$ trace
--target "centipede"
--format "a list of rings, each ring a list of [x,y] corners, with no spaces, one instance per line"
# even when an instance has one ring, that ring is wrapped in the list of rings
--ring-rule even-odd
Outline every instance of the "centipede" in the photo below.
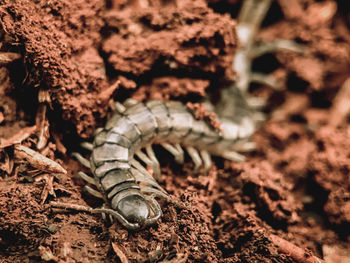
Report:
[[[150,100],[146,102],[135,102],[122,104],[116,103],[117,110],[107,122],[105,127],[96,131],[93,143],[87,146],[91,151],[90,162],[79,155],[76,156],[91,169],[92,177],[82,172],[79,173],[80,177],[97,187],[98,191],[86,185],[85,189],[94,195],[104,199],[106,207],[102,211],[117,219],[123,226],[130,230],[138,230],[156,223],[163,213],[157,198],[169,200],[168,194],[157,182],[160,176],[160,164],[152,147],[155,143],[160,145],[172,155],[177,163],[184,164],[185,150],[193,161],[195,173],[203,167],[203,173],[207,173],[212,163],[211,156],[218,156],[230,160],[240,162],[244,160],[244,156],[239,153],[254,150],[255,144],[249,140],[256,129],[256,122],[251,111],[237,112],[234,118],[218,117],[220,124],[220,129],[215,129],[205,120],[196,118],[194,111],[181,102],[173,101]],[[145,167],[146,165],[152,168],[152,174]]]

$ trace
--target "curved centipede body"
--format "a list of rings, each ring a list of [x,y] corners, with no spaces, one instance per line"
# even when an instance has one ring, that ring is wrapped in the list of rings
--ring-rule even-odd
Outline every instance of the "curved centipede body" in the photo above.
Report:
[[[204,170],[208,171],[211,163],[210,154],[237,161],[243,161],[242,156],[236,152],[251,150],[253,145],[249,141],[250,136],[254,133],[256,126],[254,119],[247,112],[235,120],[229,119],[220,119],[221,126],[220,130],[213,129],[207,122],[195,118],[193,112],[181,102],[163,102],[156,99],[145,103],[136,103],[115,113],[103,129],[95,135],[90,162],[96,185],[110,208],[111,214],[115,217],[128,229],[135,230],[155,223],[162,213],[160,206],[154,197],[167,198],[167,194],[155,180],[160,175],[159,164],[151,147],[154,142],[160,144],[174,155],[177,162],[182,163],[184,154],[182,148],[184,147],[194,162],[196,171],[204,163]],[[153,176],[135,159],[134,155],[153,168]]]

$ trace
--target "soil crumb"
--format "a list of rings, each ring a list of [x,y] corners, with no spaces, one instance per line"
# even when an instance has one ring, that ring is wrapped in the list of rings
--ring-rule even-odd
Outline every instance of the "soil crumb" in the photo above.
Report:
[[[258,147],[245,155],[246,162],[237,163],[214,157],[208,175],[202,169],[196,174],[190,157],[186,153],[184,164],[179,165],[168,152],[155,144],[154,149],[161,166],[160,184],[170,195],[172,203],[160,202],[164,214],[156,224],[137,232],[127,230],[118,223],[103,219],[103,215],[55,209],[50,205],[51,201],[96,208],[101,207],[103,202],[84,191],[85,182],[75,176],[78,171],[91,172],[71,157],[71,152],[79,151],[88,159],[89,152],[77,147],[81,140],[91,140],[94,130],[103,126],[115,102],[130,98],[145,102],[150,99],[177,100],[187,104],[199,118],[207,120],[217,129],[219,124],[210,109],[203,107],[202,101],[218,99],[227,86],[234,83],[236,76],[232,69],[232,61],[239,46],[236,33],[237,17],[242,1],[234,0],[105,0],[36,0],[0,0],[0,53],[14,52],[18,60],[0,65],[0,143],[31,130],[19,143],[61,165],[68,173],[63,175],[50,174],[15,158],[14,146],[6,144],[0,150],[0,262],[224,262],[318,262],[323,259],[331,263],[344,263],[350,260],[350,176],[349,113],[344,112],[334,123],[329,117],[342,109],[347,100],[339,99],[339,91],[350,76],[350,9],[341,0],[275,0],[255,38],[259,44],[281,39],[289,39],[303,46],[304,54],[282,50],[257,58],[253,63],[253,71],[269,74],[282,83],[279,91],[255,83],[250,86],[250,93],[265,99],[267,105],[262,111],[267,118],[251,139]],[[42,121],[46,143],[42,150],[37,146],[40,139],[38,113],[45,106],[48,118]],[[224,104],[215,106],[220,118],[232,115]],[[37,97],[44,93],[50,97],[43,101]],[[246,105],[239,95],[235,102]]]

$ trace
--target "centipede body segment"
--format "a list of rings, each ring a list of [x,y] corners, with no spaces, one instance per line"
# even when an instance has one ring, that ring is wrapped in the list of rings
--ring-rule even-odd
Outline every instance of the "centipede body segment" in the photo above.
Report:
[[[249,114],[240,116],[234,120],[225,118],[220,119],[221,130],[213,129],[210,124],[203,120],[196,119],[193,112],[181,102],[163,102],[156,99],[145,103],[136,103],[116,112],[103,128],[95,135],[90,162],[96,185],[110,208],[112,215],[118,219],[126,228],[135,230],[154,223],[162,214],[161,208],[154,197],[167,198],[167,194],[155,180],[160,174],[159,164],[152,149],[152,144],[156,143],[161,145],[167,150],[174,155],[176,161],[182,164],[184,157],[184,152],[182,148],[185,148],[195,164],[195,171],[203,165],[206,172],[209,168],[211,163],[210,155],[214,155],[241,162],[244,158],[236,151],[246,151],[252,148],[249,138],[255,132],[256,122]],[[153,168],[153,177],[134,157],[135,155],[146,164]]]

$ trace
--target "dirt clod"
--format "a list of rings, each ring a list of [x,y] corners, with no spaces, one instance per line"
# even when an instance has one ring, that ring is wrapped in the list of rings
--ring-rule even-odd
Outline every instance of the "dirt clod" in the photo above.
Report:
[[[342,0],[278,0],[273,2],[255,38],[261,44],[284,38],[303,46],[304,53],[282,50],[254,59],[252,70],[274,76],[280,84],[279,90],[255,83],[250,86],[250,93],[265,99],[266,107],[262,110],[267,118],[252,137],[258,148],[245,155],[246,162],[237,163],[214,157],[209,173],[193,173],[194,164],[186,154],[184,165],[177,164],[171,156],[158,147],[154,147],[161,166],[160,185],[170,194],[173,204],[161,203],[163,215],[156,224],[141,231],[128,231],[117,222],[104,221],[101,214],[90,214],[92,208],[102,207],[102,202],[83,191],[84,182],[74,176],[78,171],[90,172],[72,158],[71,153],[78,150],[88,159],[89,153],[79,148],[79,143],[85,140],[91,141],[93,132],[104,124],[114,105],[113,101],[123,101],[129,97],[143,102],[151,99],[180,100],[193,110],[199,119],[207,120],[220,129],[216,116],[203,106],[201,99],[216,102],[228,85],[234,85],[237,75],[232,69],[232,61],[240,47],[236,34],[237,18],[242,0],[137,0],[133,1],[107,0],[0,0],[0,262],[195,262],[326,262],[336,263],[349,261],[350,242],[350,140],[348,94],[350,71],[350,10]],[[48,166],[18,156],[18,149],[38,153]],[[84,209],[58,209],[52,205],[58,203]]]

